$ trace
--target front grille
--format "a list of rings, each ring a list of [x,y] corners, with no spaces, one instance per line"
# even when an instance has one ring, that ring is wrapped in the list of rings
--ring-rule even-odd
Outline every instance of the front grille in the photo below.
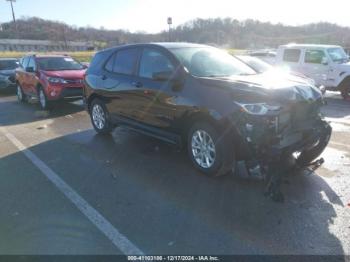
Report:
[[[296,124],[311,120],[315,120],[315,119],[317,116],[319,111],[319,107],[317,103],[310,103],[304,102],[306,103],[300,103],[295,106],[292,111],[292,124]]]
[[[65,81],[69,84],[82,84],[83,82],[83,80],[81,79],[65,79]]]

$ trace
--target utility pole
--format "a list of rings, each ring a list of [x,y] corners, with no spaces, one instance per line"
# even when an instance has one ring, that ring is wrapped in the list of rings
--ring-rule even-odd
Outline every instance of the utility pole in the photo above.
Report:
[[[169,42],[171,42],[171,29],[172,21],[172,17],[168,17],[167,22],[169,26]]]
[[[16,0],[5,0],[9,2],[10,2],[12,12],[13,20],[15,27],[16,35],[18,39],[18,34],[17,25],[16,21],[15,14],[13,6],[13,2],[16,2]]]

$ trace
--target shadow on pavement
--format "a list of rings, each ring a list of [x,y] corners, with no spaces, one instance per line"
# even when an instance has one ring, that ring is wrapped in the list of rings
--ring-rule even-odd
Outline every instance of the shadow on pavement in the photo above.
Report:
[[[215,180],[201,175],[194,171],[184,153],[159,141],[119,128],[110,136],[102,137],[97,135],[91,130],[70,135],[49,141],[29,149],[46,163],[93,206],[126,235],[148,253],[181,254],[205,253],[216,254],[323,254],[343,255],[344,251],[340,240],[329,229],[337,215],[334,207],[343,205],[339,197],[323,178],[314,173],[309,176],[295,174],[288,178],[289,183],[282,186],[287,200],[284,204],[276,204],[263,196],[263,183],[236,179],[232,175]],[[0,159],[4,163],[17,159],[19,152]],[[31,241],[25,231],[19,236]],[[69,227],[70,221],[61,221]]]
[[[38,104],[33,102],[29,103],[20,103],[16,100],[12,98],[4,101],[0,101],[0,125],[7,126],[27,123],[44,120],[45,119],[52,119],[79,112],[84,110],[83,105],[78,104],[74,103],[70,103],[65,101],[55,103],[52,105],[52,109],[48,111],[44,111],[40,109]]]
[[[327,105],[322,108],[322,110],[323,114],[327,117],[336,118],[342,118],[346,117],[350,115],[350,101],[347,101],[340,98],[334,97],[326,97]]]

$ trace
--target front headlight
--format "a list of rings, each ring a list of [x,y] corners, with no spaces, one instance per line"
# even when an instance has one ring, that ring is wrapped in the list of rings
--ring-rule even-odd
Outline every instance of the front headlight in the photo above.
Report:
[[[66,84],[67,82],[65,79],[61,78],[52,77],[48,77],[48,81],[51,83],[56,84]]]
[[[280,109],[280,106],[277,106],[269,105],[265,103],[261,103],[247,104],[235,102],[241,107],[242,111],[243,111],[249,114],[256,115],[265,115],[270,111],[276,111]]]

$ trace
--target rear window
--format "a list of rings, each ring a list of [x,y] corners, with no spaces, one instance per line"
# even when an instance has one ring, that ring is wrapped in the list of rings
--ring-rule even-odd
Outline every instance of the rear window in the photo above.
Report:
[[[109,60],[106,65],[106,70],[111,72],[120,74],[131,75],[134,73],[136,65],[138,58],[138,49],[134,48],[129,49],[121,50],[114,54]]]
[[[298,62],[300,58],[301,50],[297,49],[286,49],[284,50],[283,61],[288,62]]]
[[[92,60],[88,69],[87,74],[93,73],[97,73],[104,65],[106,61],[110,55],[110,52],[103,51],[105,52],[100,52],[95,54]]]

